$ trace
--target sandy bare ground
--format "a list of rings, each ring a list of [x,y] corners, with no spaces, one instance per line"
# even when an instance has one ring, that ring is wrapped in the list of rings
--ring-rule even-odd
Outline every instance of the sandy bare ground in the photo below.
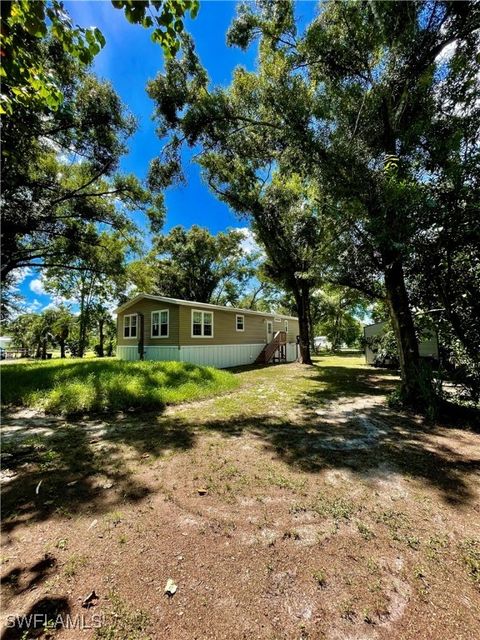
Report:
[[[480,635],[480,436],[469,425],[425,424],[419,417],[397,414],[386,407],[385,394],[395,382],[391,375],[366,368],[355,358],[331,358],[312,368],[284,365],[241,372],[242,386],[234,394],[168,409],[162,414],[106,416],[67,421],[19,411],[5,415],[6,448],[4,452],[2,582],[4,624],[9,616],[37,612],[54,621],[57,614],[82,617],[87,626],[101,622],[101,629],[38,629],[23,638],[44,637],[72,638],[273,639],[469,639]],[[91,608],[82,608],[83,599],[94,589],[98,597]],[[171,598],[163,593],[169,577],[179,588]],[[2,639],[23,637],[19,629],[5,629]]]

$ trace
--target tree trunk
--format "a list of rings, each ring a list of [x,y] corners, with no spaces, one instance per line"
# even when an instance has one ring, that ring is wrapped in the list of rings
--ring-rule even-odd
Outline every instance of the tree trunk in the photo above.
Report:
[[[86,322],[85,295],[83,282],[81,288],[80,302],[79,325],[79,336],[78,357],[82,358],[84,355],[86,344]]]
[[[46,360],[47,358],[47,354],[46,356],[47,350],[47,337],[45,337],[42,339],[41,358],[42,360]]]
[[[309,311],[310,303],[310,290],[308,285],[303,284],[295,288],[294,293],[295,300],[298,312],[300,345],[299,343],[300,352],[299,363],[311,365],[312,363],[310,351],[310,315]]]
[[[402,396],[405,404],[422,409],[427,408],[427,404],[431,397],[428,393],[428,380],[423,380],[422,376],[418,345],[417,339],[404,278],[403,268],[400,258],[388,262],[385,271],[385,284],[389,309],[396,338],[399,357],[402,382]]]
[[[59,341],[60,351],[60,356],[62,359],[65,358],[65,341],[62,337]]]
[[[98,321],[99,335],[98,356],[100,357],[104,357],[104,319],[99,319]]]
[[[333,331],[332,346],[332,350],[335,354],[339,349],[340,345],[339,335],[339,331],[340,315],[341,311],[337,310],[335,313],[334,327]]]

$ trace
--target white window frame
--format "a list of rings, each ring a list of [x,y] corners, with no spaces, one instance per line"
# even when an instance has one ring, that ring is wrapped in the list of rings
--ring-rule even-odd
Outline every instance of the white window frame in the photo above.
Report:
[[[169,309],[163,309],[159,310],[155,310],[151,312],[151,339],[162,339],[169,338],[169,325],[170,327],[169,318]],[[166,312],[167,316],[167,335],[160,335],[161,319],[161,314]],[[159,314],[159,335],[153,335],[153,325],[154,327],[153,318],[153,314]]]
[[[245,316],[242,314],[237,314],[236,317],[235,321],[236,331],[239,332],[244,332],[245,330]],[[238,321],[240,317],[242,320],[242,328],[239,328],[238,325]]]
[[[288,323],[288,320],[285,320],[284,323],[284,329],[285,333],[289,334],[288,333],[289,325]]]
[[[138,337],[138,314],[134,313],[135,314],[128,314],[124,315],[123,320],[123,338],[126,339],[137,339]],[[126,336],[125,334],[126,324],[126,320],[127,318],[131,318],[133,317],[137,318],[136,319],[136,323],[135,327],[136,329],[136,335],[134,336],[130,335]],[[131,334],[131,327],[132,329],[131,321],[129,321],[129,334]]]
[[[274,335],[274,324],[272,320],[268,320],[267,318],[266,323],[266,339],[267,341],[273,339]],[[271,331],[267,330],[269,329],[269,325],[270,325]]]
[[[204,310],[200,309],[191,309],[191,338],[203,338],[210,339],[214,337],[214,315],[213,311]],[[194,313],[200,313],[202,318],[201,325],[201,335],[194,335],[193,330],[193,321]],[[205,327],[204,318],[204,314],[210,314],[212,319],[211,325],[212,329],[212,335],[204,335],[204,325]]]

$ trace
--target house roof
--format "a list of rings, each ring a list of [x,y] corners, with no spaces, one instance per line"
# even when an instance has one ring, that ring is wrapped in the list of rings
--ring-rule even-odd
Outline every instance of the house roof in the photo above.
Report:
[[[297,317],[274,313],[256,311],[207,303],[203,303],[192,301],[188,301],[167,297],[140,293],[132,299],[119,306],[114,312],[117,314],[122,312],[140,300],[145,298],[151,300],[166,303],[168,303],[197,308],[227,311],[245,314],[258,315],[266,317],[278,318],[290,320],[297,320]]]

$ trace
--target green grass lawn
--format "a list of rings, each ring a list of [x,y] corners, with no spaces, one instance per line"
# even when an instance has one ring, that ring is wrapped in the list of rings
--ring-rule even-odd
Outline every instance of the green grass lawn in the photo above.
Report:
[[[145,410],[160,408],[165,405],[200,399],[233,389],[239,384],[236,377],[228,372],[181,362],[130,362],[106,358],[94,360],[73,359],[13,364],[3,368],[1,397],[3,405],[15,405],[43,409],[49,413],[72,414],[87,411],[126,410],[132,408]]]

